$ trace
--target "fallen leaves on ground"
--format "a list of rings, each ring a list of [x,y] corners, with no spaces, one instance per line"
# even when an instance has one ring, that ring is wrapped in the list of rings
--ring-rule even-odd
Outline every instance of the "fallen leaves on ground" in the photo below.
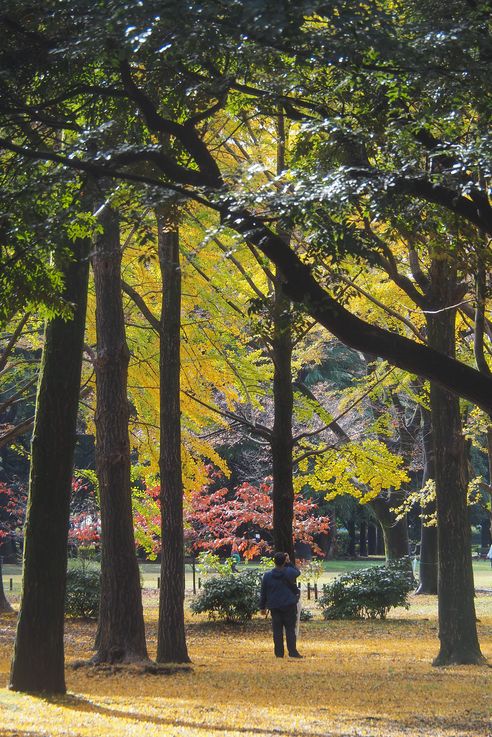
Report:
[[[66,629],[67,697],[45,699],[0,689],[1,737],[103,737],[149,737],[155,736],[218,737],[327,737],[331,735],[350,737],[486,737],[491,734],[492,668],[468,666],[433,669],[431,662],[438,649],[434,597],[414,597],[409,613],[401,610],[385,621],[324,622],[320,619],[301,624],[300,646],[304,660],[274,659],[269,622],[258,618],[246,626],[226,626],[195,618],[188,620],[187,632],[192,668],[167,675],[137,672],[132,668],[104,669],[77,666],[81,658],[90,659],[95,627],[94,623],[68,620]],[[492,661],[492,596],[485,594],[477,598],[480,638],[484,654]],[[0,678],[6,684],[14,634],[15,616],[4,614],[0,620]],[[156,631],[156,611],[152,596],[147,599],[148,636],[151,653],[155,653]]]

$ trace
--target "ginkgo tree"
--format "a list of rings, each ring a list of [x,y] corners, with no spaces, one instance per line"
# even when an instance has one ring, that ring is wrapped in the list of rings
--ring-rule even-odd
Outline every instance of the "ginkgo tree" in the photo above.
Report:
[[[419,3],[409,3],[404,9],[390,4],[342,4],[342,8],[315,4],[228,3],[218,2],[178,4],[126,3],[120,7],[61,3],[46,16],[19,2],[14,11],[10,2],[1,21],[8,34],[1,58],[5,62],[6,104],[2,111],[2,147],[20,160],[49,161],[57,169],[89,173],[96,178],[129,179],[154,191],[177,192],[213,209],[224,224],[243,235],[274,263],[282,276],[282,289],[293,299],[304,304],[314,318],[354,348],[376,354],[461,394],[491,412],[490,377],[436,350],[356,317],[327,289],[318,265],[296,253],[272,226],[279,213],[292,210],[366,191],[381,210],[395,194],[413,203],[422,200],[449,211],[463,223],[490,233],[492,229],[491,209],[485,184],[475,173],[486,169],[484,124],[489,110],[480,88],[488,83],[486,38],[481,5],[470,7],[464,28],[460,3],[434,3],[431,14]],[[312,148],[312,159],[319,161],[314,175],[305,177],[294,171],[283,177],[283,195],[276,185],[259,193],[244,192],[232,172],[221,167],[217,137],[207,137],[209,119],[228,106],[232,116],[244,125],[242,110],[256,114],[260,108],[276,115],[280,106],[295,119],[310,117],[330,138],[326,151],[335,143],[346,154],[345,164],[328,171],[318,148]],[[443,126],[445,154],[432,122],[437,109],[442,121],[453,121],[455,109],[468,109],[471,96],[477,112],[473,133],[480,143],[471,149],[456,147],[456,128]],[[333,115],[332,92],[341,89],[352,100],[363,100],[359,114],[345,117],[345,99]],[[359,145],[361,127],[375,143],[372,160],[364,157]],[[433,166],[422,167],[415,147],[429,151]],[[337,243],[337,231],[332,228],[322,234],[325,243]],[[472,642],[465,658],[481,661],[479,650]],[[26,33],[36,52],[25,60]],[[127,125],[121,126],[114,110],[122,111]],[[110,146],[107,140],[108,124],[116,134]],[[463,86],[463,68],[473,85]],[[408,58],[416,60],[408,71]],[[385,133],[375,137],[374,128]]]

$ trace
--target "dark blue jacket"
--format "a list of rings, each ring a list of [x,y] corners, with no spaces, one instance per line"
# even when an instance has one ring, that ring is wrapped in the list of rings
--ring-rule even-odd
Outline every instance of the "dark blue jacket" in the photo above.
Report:
[[[298,601],[299,596],[295,580],[300,575],[300,571],[290,562],[284,566],[275,568],[265,573],[262,580],[260,602],[260,609],[285,609],[294,604]]]

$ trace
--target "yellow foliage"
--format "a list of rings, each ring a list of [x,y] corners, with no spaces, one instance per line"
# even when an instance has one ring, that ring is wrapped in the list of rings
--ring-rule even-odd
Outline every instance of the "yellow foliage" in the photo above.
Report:
[[[383,443],[376,439],[369,438],[355,443],[349,443],[327,450],[320,455],[314,456],[314,464],[312,468],[312,455],[299,462],[299,469],[303,475],[296,477],[296,486],[299,490],[306,482],[316,491],[323,492],[327,501],[341,494],[349,494],[365,504],[386,489],[399,489],[402,483],[409,480],[401,457],[391,453]]]

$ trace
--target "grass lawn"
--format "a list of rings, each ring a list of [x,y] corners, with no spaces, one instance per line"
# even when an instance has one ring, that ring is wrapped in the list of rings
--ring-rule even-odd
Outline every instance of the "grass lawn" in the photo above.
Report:
[[[329,561],[325,563],[325,570],[319,582],[319,586],[337,576],[358,568],[384,564],[382,559],[372,560],[360,561],[343,560]],[[3,564],[3,576],[4,588],[8,596],[11,590],[14,595],[19,595],[21,588],[21,565]],[[492,589],[492,570],[489,561],[483,560],[473,562],[475,584],[477,589]],[[144,589],[157,589],[161,566],[157,563],[145,563],[140,565]],[[193,582],[191,565],[186,564],[186,590],[191,593],[193,589]],[[196,585],[198,585],[198,571],[196,577]],[[9,587],[12,579],[12,589]]]
[[[138,674],[133,670],[100,670],[91,667],[73,668],[75,661],[90,658],[95,629],[94,622],[68,620],[66,625],[67,697],[46,700],[0,689],[0,737],[148,737],[152,735],[198,737],[328,737],[332,735],[347,737],[487,737],[491,734],[492,668],[467,666],[434,669],[430,663],[437,650],[436,597],[411,597],[411,610],[395,609],[386,621],[324,622],[310,601],[316,619],[301,625],[299,648],[305,657],[300,661],[273,658],[270,624],[258,616],[247,626],[227,626],[208,622],[205,617],[187,617],[187,635],[192,669],[169,675]],[[492,663],[492,591],[483,592],[476,597],[479,634],[483,652]],[[0,686],[6,683],[15,630],[15,615],[0,616]],[[157,591],[153,588],[143,589],[150,655],[156,655]],[[474,568],[480,581],[491,583],[492,575],[487,563]],[[145,569],[144,581],[151,581],[157,571]]]

